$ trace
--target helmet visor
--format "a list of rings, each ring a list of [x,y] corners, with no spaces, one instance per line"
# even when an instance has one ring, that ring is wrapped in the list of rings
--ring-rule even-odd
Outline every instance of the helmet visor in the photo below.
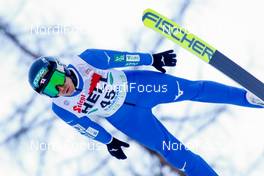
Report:
[[[65,82],[66,76],[64,75],[66,74],[57,70],[55,70],[52,75],[47,85],[43,90],[42,93],[51,97],[57,97],[59,94],[59,89],[58,91],[57,86],[63,86]]]

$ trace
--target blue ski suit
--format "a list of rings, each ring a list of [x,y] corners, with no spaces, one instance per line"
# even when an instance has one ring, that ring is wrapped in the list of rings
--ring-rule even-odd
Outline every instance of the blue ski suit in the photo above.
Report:
[[[202,102],[231,104],[248,107],[259,107],[249,103],[245,98],[246,91],[242,89],[225,85],[210,81],[192,81],[162,73],[151,71],[141,70],[116,70],[112,68],[130,66],[151,65],[153,61],[152,55],[147,53],[131,53],[108,50],[88,49],[72,60],[73,64],[68,65],[68,69],[74,73],[77,79],[76,91],[69,97],[63,97],[53,98],[52,110],[64,121],[75,128],[82,134],[107,145],[112,139],[112,135],[96,122],[96,118],[105,118],[115,127],[131,138],[148,148],[157,152],[169,163],[176,168],[180,169],[189,176],[213,176],[218,174],[198,155],[186,149],[184,145],[173,135],[165,128],[152,112],[152,108],[157,105],[163,103],[177,102],[187,100]],[[103,89],[109,85],[120,85],[123,84],[125,88],[107,89]],[[171,150],[167,145],[172,143],[181,146],[178,150]]]

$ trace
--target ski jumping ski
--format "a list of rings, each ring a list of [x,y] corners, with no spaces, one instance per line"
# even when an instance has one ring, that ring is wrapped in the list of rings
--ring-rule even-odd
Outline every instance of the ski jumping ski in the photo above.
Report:
[[[144,25],[156,31],[174,42],[187,50],[197,56],[204,61],[208,63],[232,79],[264,101],[264,84],[259,80],[240,66],[234,62],[215,48],[193,34],[189,32],[183,28],[178,24],[169,19],[155,11],[151,9],[145,9],[142,19]]]

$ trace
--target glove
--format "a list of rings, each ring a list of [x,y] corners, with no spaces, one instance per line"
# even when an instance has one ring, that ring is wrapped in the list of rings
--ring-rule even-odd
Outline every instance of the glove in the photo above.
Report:
[[[124,146],[122,147],[127,147],[128,149],[129,145],[130,144],[121,141],[115,138],[113,138],[111,142],[108,145],[107,143],[107,148],[110,154],[118,159],[126,159],[127,157],[124,153],[121,147]]]
[[[173,58],[176,58],[176,54],[172,53],[175,51],[171,50],[167,50],[169,51],[160,52],[162,53],[157,53],[152,55],[153,57],[153,62],[152,66],[156,67],[155,68],[163,73],[164,73],[167,71],[162,67],[167,66],[176,66],[176,64],[177,60]]]

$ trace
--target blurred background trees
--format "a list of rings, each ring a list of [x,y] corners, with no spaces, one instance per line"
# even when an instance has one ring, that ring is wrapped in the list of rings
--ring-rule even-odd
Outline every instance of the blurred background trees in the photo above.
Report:
[[[0,0],[0,64],[1,86],[0,99],[1,103],[0,114],[0,172],[9,175],[74,175],[78,176],[93,175],[129,175],[133,176],[164,175],[184,175],[169,165],[155,153],[141,146],[121,133],[104,121],[100,123],[110,129],[111,133],[130,143],[131,147],[126,152],[129,158],[124,161],[115,160],[107,152],[105,146],[90,140],[80,135],[53,115],[50,109],[50,99],[39,96],[30,89],[27,80],[28,67],[34,59],[42,55],[58,55],[64,63],[70,63],[72,55],[76,55],[88,48],[101,48],[117,50],[155,52],[170,48],[175,49],[178,55],[177,67],[170,69],[168,73],[189,79],[208,79],[238,86],[220,73],[201,62],[193,56],[186,52],[181,50],[171,42],[166,40],[143,26],[141,18],[144,9],[151,8],[161,12],[184,26],[214,45],[232,58],[241,58],[237,62],[249,70],[262,80],[264,64],[260,58],[262,57],[263,22],[254,19],[260,17],[263,13],[257,0],[251,2],[229,1],[184,0],[155,2],[137,0],[132,2],[119,0],[109,1],[51,1],[14,0],[8,1]],[[258,175],[264,171],[263,162],[264,142],[261,138],[263,119],[263,111],[223,105],[213,105],[202,103],[182,102],[177,104],[160,105],[153,110],[171,132],[192,150],[200,154],[222,175]],[[128,69],[152,69],[146,67]]]

